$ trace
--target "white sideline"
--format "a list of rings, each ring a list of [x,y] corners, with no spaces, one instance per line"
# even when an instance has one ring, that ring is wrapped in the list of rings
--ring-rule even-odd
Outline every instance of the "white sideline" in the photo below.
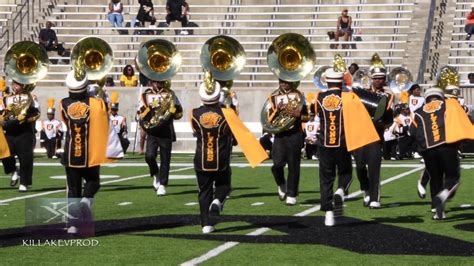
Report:
[[[180,265],[185,266],[196,265],[219,255],[223,252],[236,246],[241,242],[227,242],[217,247],[198,257],[185,262]],[[418,171],[424,168],[423,166],[419,166],[414,169],[410,170],[387,179],[381,182],[381,185],[383,185],[394,181]],[[320,204],[302,212],[296,214],[293,216],[303,217],[320,210]],[[266,227],[262,227],[245,235],[252,236],[257,236],[267,232],[272,229]],[[349,198],[355,197],[363,193],[363,192],[359,190],[348,195]]]
[[[53,194],[61,192],[66,192],[66,189],[61,189],[59,190],[49,191],[41,193],[34,194],[17,197],[7,199],[3,200],[0,200],[0,205],[4,204],[5,203],[11,202],[24,199],[32,198],[46,195]],[[144,174],[146,175],[141,175],[129,177],[102,182],[101,181],[101,185],[115,183],[137,179],[151,176],[148,174]],[[170,170],[170,172],[175,172],[193,169],[195,167],[185,167],[183,168]]]

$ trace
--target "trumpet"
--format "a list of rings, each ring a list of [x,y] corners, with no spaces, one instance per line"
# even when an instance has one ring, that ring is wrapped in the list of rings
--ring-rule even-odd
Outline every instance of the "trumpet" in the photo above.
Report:
[[[160,81],[164,81],[166,90],[170,92],[168,96],[157,100],[147,107],[145,111],[140,114],[140,123],[147,132],[158,130],[160,125],[169,120],[175,112],[176,96],[174,92],[170,89],[171,85],[170,79],[178,72],[181,66],[182,58],[179,52],[174,44],[166,40],[158,39],[152,39],[141,44],[135,62],[137,69],[150,80]]]
[[[310,73],[314,67],[316,58],[315,54],[310,42],[304,36],[294,33],[287,33],[281,35],[274,40],[268,49],[267,56],[267,63],[273,73],[280,79],[291,82],[298,82]],[[264,131],[275,134],[285,131],[294,127],[296,119],[289,114],[294,110],[301,110],[304,104],[304,99],[295,98],[293,99],[288,99],[285,107],[280,110],[276,110],[271,101],[267,99],[262,109],[260,117]]]
[[[36,82],[44,78],[47,74],[49,63],[49,59],[45,50],[45,49],[35,42],[27,41],[22,41],[15,44],[6,52],[4,64],[5,73],[16,82],[23,84],[23,93],[26,94],[26,98],[19,95],[19,100],[7,104],[3,118],[5,120],[11,120],[16,119],[23,123],[28,113],[28,111],[33,101],[33,97],[31,93],[36,86]],[[27,119],[33,121],[39,117],[39,113],[34,116]]]

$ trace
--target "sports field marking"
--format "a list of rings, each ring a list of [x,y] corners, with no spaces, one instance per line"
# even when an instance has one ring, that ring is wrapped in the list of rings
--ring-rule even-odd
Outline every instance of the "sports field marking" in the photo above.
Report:
[[[187,206],[193,206],[198,205],[198,202],[190,202],[183,205]]]
[[[149,167],[145,162],[123,162],[119,163],[106,164],[101,167]],[[382,163],[382,168],[413,168],[419,166],[425,166],[421,163]],[[301,168],[318,168],[319,164],[317,161],[313,163],[305,163],[301,164]],[[194,167],[194,163],[171,163],[170,165],[174,167]],[[50,163],[41,162],[37,163],[34,163],[34,166],[59,166],[57,167],[63,166],[59,163]],[[231,167],[245,168],[251,166],[247,163],[231,163]],[[461,164],[461,168],[467,169],[474,168],[474,164]],[[259,167],[270,167],[274,164],[269,162],[270,163],[263,163],[257,166]],[[355,164],[352,166],[355,167]]]
[[[263,202],[254,202],[256,203],[252,203],[251,206],[260,206],[266,204]]]
[[[38,197],[57,193],[64,192],[67,190],[65,189],[62,189],[58,190],[48,191],[46,192],[28,195],[1,200],[0,201],[0,205],[2,205],[5,203],[21,200],[25,199]],[[120,182],[132,180],[151,176],[148,174],[144,174],[146,175],[141,175],[129,177],[102,182],[100,183],[103,185]],[[176,172],[194,169],[194,167],[185,167],[183,168],[170,170],[170,172]]]
[[[473,206],[470,204],[462,204],[461,203],[460,208],[469,208]]]
[[[123,202],[116,205],[120,206],[125,206],[133,204],[132,202]]]
[[[100,179],[109,179],[118,178],[121,176],[117,175],[100,175]],[[51,176],[48,178],[52,179],[55,179],[66,180],[66,175],[59,175],[57,176]]]
[[[185,266],[196,265],[208,260],[219,255],[225,251],[237,246],[241,242],[227,242],[215,248],[200,256],[185,262],[180,265]],[[381,182],[381,185],[384,185],[421,170],[424,169],[424,166],[419,166],[414,169],[410,170],[389,178]],[[296,214],[293,216],[303,217],[320,210],[320,205],[317,205],[304,211]],[[270,228],[264,227],[256,230],[245,235],[252,236],[257,236],[265,233],[271,230]],[[359,190],[348,195],[348,198],[352,198],[360,195],[364,192]],[[412,165],[413,167],[418,165]]]

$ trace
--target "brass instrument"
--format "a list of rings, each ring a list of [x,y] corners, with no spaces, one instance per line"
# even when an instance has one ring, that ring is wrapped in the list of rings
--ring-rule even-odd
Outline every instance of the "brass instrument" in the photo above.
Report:
[[[459,74],[456,68],[455,68],[451,66],[444,66],[440,68],[441,69],[437,72],[436,79],[437,83],[437,87],[441,88],[445,93],[447,88],[449,86],[454,86],[458,88],[459,88],[460,80]]]
[[[32,104],[34,99],[31,93],[35,87],[37,81],[38,81],[45,77],[48,71],[49,61],[47,54],[44,48],[35,42],[27,41],[20,41],[22,42],[15,43],[6,53],[4,61],[5,62],[4,69],[8,77],[23,85],[22,93],[27,95],[26,99],[22,99],[21,95],[18,95],[20,101],[7,105],[3,117],[4,120],[11,120],[16,119],[23,123],[28,116],[28,111]],[[28,121],[34,121],[39,117],[39,113],[32,116],[28,117]]]
[[[353,76],[353,82],[352,87],[355,88],[360,88],[366,90],[370,90],[372,86],[372,79],[371,79],[369,70],[365,68],[361,68],[355,72]]]
[[[232,104],[232,93],[231,88],[233,84],[233,80],[244,68],[246,61],[246,54],[244,49],[238,41],[231,37],[223,35],[219,35],[211,38],[205,42],[201,49],[200,60],[205,72],[208,72],[212,75],[213,79],[225,82],[225,85],[221,88],[224,94],[224,104],[229,108]]]
[[[112,49],[109,44],[105,41],[99,38],[95,37],[85,37],[77,42],[73,48],[71,52],[71,65],[76,66],[81,66],[84,70],[87,75],[87,79],[90,81],[100,81],[109,73],[113,66],[113,53]]]
[[[267,63],[271,70],[278,78],[289,82],[293,82],[293,90],[299,85],[299,81],[305,77],[313,70],[316,59],[315,54],[310,42],[302,35],[294,33],[287,33],[281,35],[274,40],[268,49],[267,56]],[[301,110],[304,104],[304,100],[298,97],[286,99],[286,104],[284,108],[279,110],[277,102],[275,107],[271,101],[267,99],[261,112],[261,122],[264,131],[275,134],[285,131],[294,127],[296,119],[289,114],[295,110]]]
[[[313,82],[317,89],[323,92],[327,90],[327,84],[325,76],[325,71],[330,68],[332,67],[328,66],[321,66],[319,67],[318,67],[313,76]]]
[[[182,61],[182,57],[174,44],[166,40],[160,39],[152,39],[141,44],[135,61],[137,69],[150,80],[161,81],[165,81],[165,88],[170,94],[170,96],[154,102],[140,115],[140,122],[147,132],[158,130],[159,126],[170,119],[176,110],[175,106],[176,96],[174,92],[170,89],[171,85],[170,79],[179,71]]]
[[[396,94],[398,94],[402,92],[407,92],[413,84],[413,78],[411,73],[406,68],[402,67],[397,67],[392,70],[388,75],[388,85],[391,90]]]

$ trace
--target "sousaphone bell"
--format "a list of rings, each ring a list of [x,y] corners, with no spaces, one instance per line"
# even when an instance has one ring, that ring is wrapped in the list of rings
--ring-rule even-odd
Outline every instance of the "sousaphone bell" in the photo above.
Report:
[[[147,132],[152,133],[160,131],[160,126],[170,120],[175,110],[176,96],[173,90],[170,89],[171,84],[170,80],[180,69],[182,61],[181,55],[175,45],[167,40],[159,39],[152,39],[141,44],[135,61],[136,67],[141,73],[151,80],[165,82],[165,87],[169,93],[167,97],[157,98],[149,107],[146,111],[141,113],[140,118],[140,124]]]
[[[270,69],[278,78],[289,82],[293,82],[293,86],[297,86],[301,80],[309,74],[313,70],[316,59],[315,53],[309,41],[302,35],[294,33],[285,33],[276,38],[268,48],[267,57],[267,63]],[[263,131],[275,134],[285,131],[299,125],[295,125],[296,119],[290,115],[290,110],[301,110],[304,104],[305,99],[293,98],[287,98],[284,110],[275,111],[275,107],[268,98],[265,102],[261,112],[261,120]]]

